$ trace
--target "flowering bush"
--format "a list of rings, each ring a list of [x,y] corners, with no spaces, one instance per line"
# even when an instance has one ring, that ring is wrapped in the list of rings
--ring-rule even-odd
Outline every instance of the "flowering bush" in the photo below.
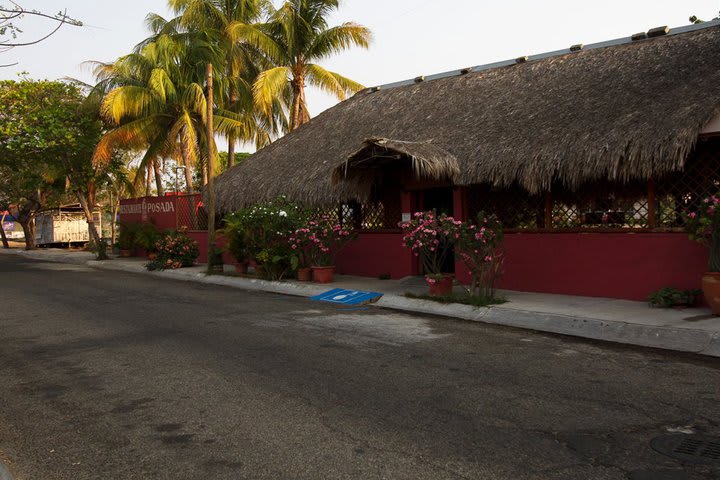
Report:
[[[720,192],[702,200],[699,207],[693,211],[688,211],[684,213],[685,228],[688,232],[691,239],[709,246],[710,252],[708,270],[710,272],[720,272]]]
[[[266,277],[272,279],[280,279],[297,268],[299,261],[298,255],[290,246],[288,239],[295,230],[305,223],[306,214],[300,207],[281,197],[271,201],[250,206],[232,214],[225,219],[224,233],[229,240],[229,250],[240,261],[255,259],[258,264],[263,266],[263,270]]]
[[[459,237],[456,243],[456,251],[460,259],[470,272],[472,280],[470,294],[477,297],[490,298],[494,297],[496,282],[502,271],[503,258],[499,248],[502,238],[502,226],[496,216],[479,212],[474,220],[463,222],[459,229]]]
[[[438,215],[433,211],[415,213],[412,219],[399,225],[403,231],[403,239],[404,245],[412,250],[415,255],[421,257],[428,282],[432,284],[440,280],[442,267],[455,242],[459,239],[461,222],[444,214]]]
[[[347,242],[355,238],[354,232],[345,228],[334,218],[328,215],[320,215],[309,220],[306,226],[296,229],[289,238],[290,249],[298,253],[301,266],[330,266],[334,265],[335,256]]]
[[[157,258],[146,266],[150,270],[177,269],[186,266],[191,266],[199,256],[198,244],[182,232],[173,232],[165,235],[155,243],[155,247],[157,251]]]

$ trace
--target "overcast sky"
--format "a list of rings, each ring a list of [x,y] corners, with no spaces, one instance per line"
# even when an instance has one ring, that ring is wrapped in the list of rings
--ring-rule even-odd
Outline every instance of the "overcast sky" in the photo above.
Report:
[[[323,65],[369,86],[480,64],[565,48],[577,43],[587,44],[629,35],[661,25],[676,26],[688,25],[688,16],[693,14],[708,20],[716,16],[720,8],[720,0],[503,0],[345,0],[331,22],[336,23],[351,20],[368,26],[374,32],[374,40],[368,52],[357,49],[325,61]],[[111,61],[125,53],[146,36],[143,20],[149,11],[167,15],[166,0],[16,0],[26,8],[53,12],[64,8],[72,17],[82,20],[87,26],[80,28],[65,26],[56,34],[41,44],[0,53],[0,64],[19,62],[17,66],[0,69],[0,79],[15,79],[18,72],[27,71],[32,78],[58,79],[67,76],[90,82],[93,78],[79,66],[86,60]],[[321,93],[310,92],[308,100],[311,114],[315,115],[337,102]],[[23,39],[32,39],[48,31],[50,23],[24,20]],[[8,0],[0,0],[0,4],[8,5]]]

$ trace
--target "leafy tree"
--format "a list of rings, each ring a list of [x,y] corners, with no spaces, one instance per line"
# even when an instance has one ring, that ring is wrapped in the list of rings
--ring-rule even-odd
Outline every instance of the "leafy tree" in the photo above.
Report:
[[[19,212],[17,218],[25,233],[26,249],[34,248],[34,219],[37,213],[51,201],[67,191],[71,191],[83,207],[92,239],[96,245],[100,245],[100,238],[93,222],[92,211],[96,186],[95,180],[98,173],[91,165],[92,154],[101,132],[101,124],[98,119],[83,108],[85,98],[76,86],[59,82],[23,80],[23,81],[0,81],[0,103],[3,107],[0,119],[0,187],[8,203],[16,204]]]
[[[371,33],[369,29],[353,22],[347,22],[330,28],[326,17],[339,8],[339,0],[286,0],[279,9],[272,11],[269,21],[265,27],[274,44],[271,49],[266,47],[264,52],[274,66],[260,73],[253,87],[255,101],[267,114],[278,99],[290,99],[290,131],[310,120],[305,93],[306,83],[313,85],[344,101],[346,95],[364,88],[360,84],[337,73],[326,70],[316,62],[354,46],[368,48],[371,38]]]

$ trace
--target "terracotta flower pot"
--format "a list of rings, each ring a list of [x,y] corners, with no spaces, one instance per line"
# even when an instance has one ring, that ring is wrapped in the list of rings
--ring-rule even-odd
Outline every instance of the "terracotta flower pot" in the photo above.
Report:
[[[305,281],[307,282],[312,281],[313,276],[312,273],[312,269],[309,267],[303,267],[297,269],[297,279],[300,281]]]
[[[438,279],[426,278],[429,288],[429,296],[444,296],[452,294],[453,284],[453,274],[442,274],[442,278]]]
[[[716,315],[720,315],[720,272],[706,272],[702,278],[702,289],[705,300],[710,307],[713,314]]]
[[[334,281],[334,275],[336,268],[335,266],[312,266],[313,281],[317,283],[330,283]]]
[[[119,251],[120,257],[130,257],[133,255],[133,251],[129,249],[120,249],[120,253]]]
[[[147,255],[147,259],[151,261],[154,261],[157,257],[157,252],[148,252]]]
[[[239,262],[235,264],[235,268],[236,272],[242,274],[247,274],[248,264],[247,262]]]

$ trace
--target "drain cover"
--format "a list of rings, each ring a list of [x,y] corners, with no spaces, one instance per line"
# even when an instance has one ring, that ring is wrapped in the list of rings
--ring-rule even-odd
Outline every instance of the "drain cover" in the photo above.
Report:
[[[656,437],[650,443],[651,447],[658,452],[686,463],[703,464],[720,464],[720,437],[712,437],[700,435],[675,434]]]

